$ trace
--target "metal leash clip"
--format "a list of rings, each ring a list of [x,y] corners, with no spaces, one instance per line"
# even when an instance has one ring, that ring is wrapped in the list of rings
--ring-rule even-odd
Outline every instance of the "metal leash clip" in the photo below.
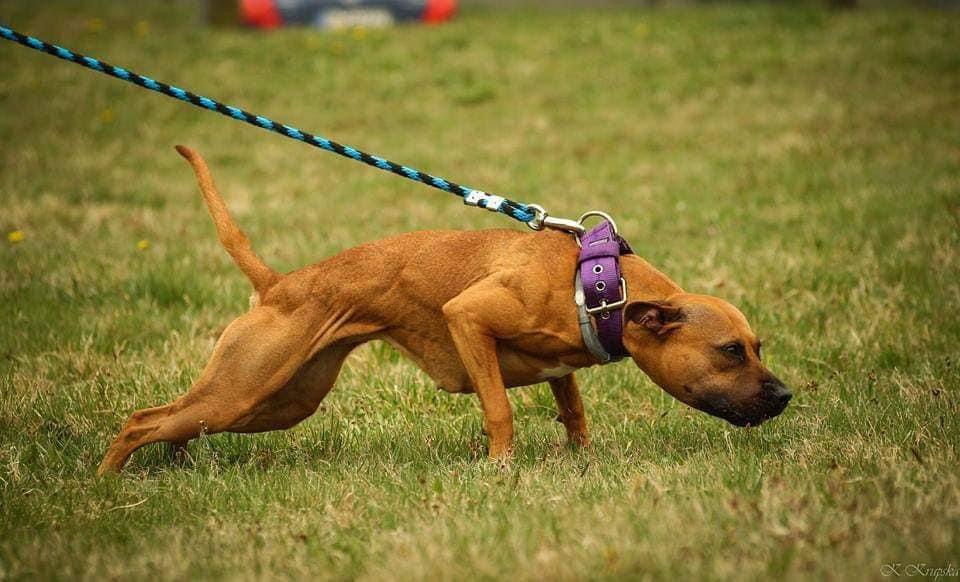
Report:
[[[535,204],[528,204],[526,207],[534,212],[534,218],[525,224],[534,231],[539,231],[545,228],[550,228],[573,233],[579,244],[579,239],[586,231],[581,222],[568,219],[551,217],[542,206]]]

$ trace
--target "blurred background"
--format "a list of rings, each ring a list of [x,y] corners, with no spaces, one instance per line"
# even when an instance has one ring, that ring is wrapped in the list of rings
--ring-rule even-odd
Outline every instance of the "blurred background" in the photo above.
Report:
[[[92,468],[131,410],[173,400],[196,378],[223,326],[248,307],[250,287],[219,245],[189,168],[172,148],[183,143],[205,155],[228,206],[268,264],[285,272],[374,239],[419,229],[527,228],[503,216],[466,207],[453,196],[7,42],[0,46],[0,579],[61,578],[610,579],[857,579],[875,577],[884,563],[946,565],[960,556],[960,373],[960,13],[953,2],[503,2],[480,0],[398,2],[2,0],[0,21],[19,31],[445,178],[574,217],[591,208],[609,211],[637,252],[689,291],[716,294],[739,306],[764,341],[764,359],[797,394],[785,414],[757,430],[738,431],[674,402],[627,362],[579,373],[594,443],[586,453],[565,449],[552,397],[545,385],[511,391],[519,446],[512,466],[486,464],[476,398],[439,394],[423,374],[386,345],[356,350],[320,412],[289,432],[201,439],[185,468],[172,467],[161,446],[139,452],[123,479],[95,480]]]

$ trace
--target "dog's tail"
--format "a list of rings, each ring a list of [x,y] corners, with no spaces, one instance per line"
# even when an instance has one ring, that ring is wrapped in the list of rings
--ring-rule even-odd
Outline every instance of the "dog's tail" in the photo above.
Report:
[[[280,276],[260,259],[252,249],[248,238],[232,219],[222,198],[216,187],[207,165],[199,153],[183,145],[177,145],[176,149],[191,165],[195,173],[207,207],[215,225],[219,240],[241,270],[248,278],[257,292],[261,295],[279,280]]]

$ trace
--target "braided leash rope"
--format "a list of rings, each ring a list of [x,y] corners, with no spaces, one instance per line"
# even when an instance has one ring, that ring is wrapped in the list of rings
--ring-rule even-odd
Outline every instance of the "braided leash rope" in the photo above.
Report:
[[[519,221],[538,226],[534,219],[541,215],[540,227],[545,214],[538,206],[525,204],[456,183],[367,153],[354,148],[244,110],[153,79],[18,32],[0,24],[0,37],[27,47],[111,76],[162,94],[227,116],[246,123],[401,176],[461,197],[466,204],[505,214]]]

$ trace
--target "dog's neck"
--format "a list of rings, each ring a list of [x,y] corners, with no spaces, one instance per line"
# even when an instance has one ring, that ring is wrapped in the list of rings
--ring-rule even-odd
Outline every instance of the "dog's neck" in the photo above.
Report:
[[[628,290],[628,301],[652,301],[663,300],[677,293],[683,292],[682,288],[661,272],[640,257],[632,255],[621,255],[620,262],[622,275],[627,282]],[[564,363],[579,368],[595,365],[601,362],[584,347],[565,357]],[[656,345],[643,346],[643,351],[653,351]],[[581,330],[577,329],[574,333],[579,338]]]
[[[662,301],[673,295],[684,292],[680,286],[645,260],[637,255],[622,255],[620,261],[622,275],[627,282],[628,288],[628,303],[634,301]],[[660,359],[660,350],[663,344],[651,335],[630,338],[626,337],[627,326],[625,321],[623,342],[625,346],[641,370],[657,384],[663,386],[662,382],[663,378],[659,377],[656,364]]]
[[[662,300],[674,294],[683,292],[682,288],[661,272],[637,255],[623,255],[620,260],[622,275],[627,282],[629,295],[628,301],[640,300],[645,301]]]

